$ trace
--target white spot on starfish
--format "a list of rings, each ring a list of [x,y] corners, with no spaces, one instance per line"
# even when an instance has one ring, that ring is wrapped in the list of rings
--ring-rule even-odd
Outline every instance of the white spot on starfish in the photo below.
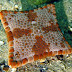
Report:
[[[32,24],[36,24],[36,21],[32,21]]]

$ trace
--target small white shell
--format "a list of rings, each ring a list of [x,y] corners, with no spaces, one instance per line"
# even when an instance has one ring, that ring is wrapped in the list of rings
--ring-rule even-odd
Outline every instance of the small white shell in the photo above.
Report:
[[[12,68],[12,71],[10,72],[16,72],[16,68]]]
[[[18,8],[18,5],[16,3],[15,8]]]
[[[3,45],[5,43],[2,41],[0,41],[0,45]]]

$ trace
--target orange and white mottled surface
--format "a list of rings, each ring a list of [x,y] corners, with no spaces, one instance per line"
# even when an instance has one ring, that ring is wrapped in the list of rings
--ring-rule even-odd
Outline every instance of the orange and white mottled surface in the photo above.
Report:
[[[1,11],[0,14],[0,18],[4,28],[7,35],[8,42],[9,48],[9,55],[8,62],[9,66],[11,66],[13,68],[19,67],[25,65],[27,63],[29,63],[39,59],[45,58],[49,56],[53,56],[63,54],[70,54],[72,53],[72,49],[71,47],[65,39],[58,26],[56,18],[55,5],[51,4],[47,4],[49,5],[45,6],[42,8],[35,9],[34,11],[30,10],[29,12],[25,11],[26,12],[19,12],[13,11],[15,12],[9,11]]]

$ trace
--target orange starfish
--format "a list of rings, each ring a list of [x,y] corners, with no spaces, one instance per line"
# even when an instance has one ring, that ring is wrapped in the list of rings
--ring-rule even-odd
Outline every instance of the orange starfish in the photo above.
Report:
[[[72,49],[71,47],[65,39],[58,26],[56,18],[55,5],[51,4],[48,4],[48,5],[41,8],[35,9],[33,10],[35,11],[30,10],[29,12],[25,11],[26,12],[20,12],[14,11],[16,12],[8,11],[1,11],[0,14],[0,18],[4,28],[7,35],[8,42],[9,48],[8,65],[12,67],[12,68],[16,68],[22,66],[26,64],[34,61],[40,59],[45,58],[49,56],[53,56],[63,54],[63,55],[66,54],[70,54],[72,53]]]

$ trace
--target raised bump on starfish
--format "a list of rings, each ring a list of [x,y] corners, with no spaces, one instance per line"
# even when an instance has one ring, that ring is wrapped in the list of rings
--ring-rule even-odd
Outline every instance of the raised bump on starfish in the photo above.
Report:
[[[39,59],[45,58],[49,56],[53,56],[63,54],[63,55],[66,54],[70,54],[72,53],[72,49],[70,45],[68,43],[63,36],[63,35],[60,30],[58,25],[57,22],[56,18],[55,5],[51,4],[48,4],[48,5],[41,8],[36,9],[28,11],[23,11],[25,12],[21,11],[22,12],[13,11],[15,12],[11,11],[1,11],[0,14],[0,18],[4,28],[7,35],[8,42],[9,48],[8,65],[12,67],[12,68],[16,68],[24,65],[31,62],[35,61]]]

